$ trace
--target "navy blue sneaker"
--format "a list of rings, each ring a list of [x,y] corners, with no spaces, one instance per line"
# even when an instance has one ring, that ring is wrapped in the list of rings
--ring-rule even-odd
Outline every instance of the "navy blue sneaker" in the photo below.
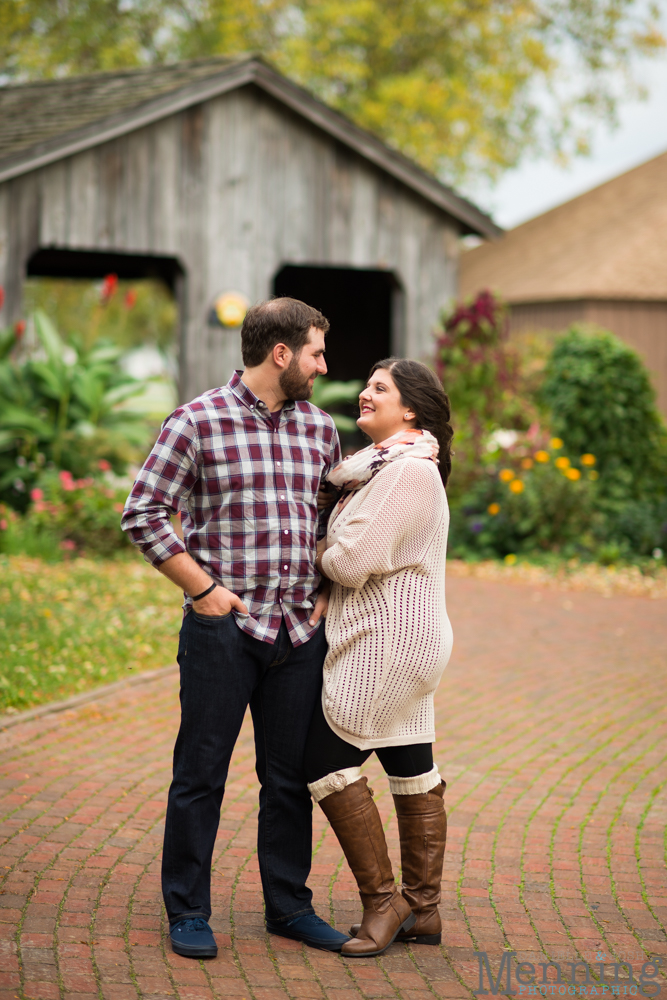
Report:
[[[177,954],[185,957],[198,958],[216,957],[218,950],[216,942],[211,929],[207,921],[200,917],[183,919],[170,927],[170,937],[173,951]]]
[[[287,922],[275,922],[267,921],[267,929],[269,933],[300,941],[312,947],[335,952],[339,952],[346,941],[350,940],[348,936],[337,931],[315,914],[305,914]]]

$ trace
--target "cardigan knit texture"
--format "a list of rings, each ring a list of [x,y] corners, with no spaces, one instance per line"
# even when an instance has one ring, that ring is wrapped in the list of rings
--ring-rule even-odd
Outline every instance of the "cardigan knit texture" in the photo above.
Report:
[[[389,463],[351,497],[344,507],[331,515],[322,567],[333,583],[325,627],[329,650],[324,664],[323,711],[330,726],[341,738],[360,749],[433,742],[435,738],[433,695],[452,650],[452,632],[445,603],[445,565],[449,514],[445,491],[435,462],[405,456]]]

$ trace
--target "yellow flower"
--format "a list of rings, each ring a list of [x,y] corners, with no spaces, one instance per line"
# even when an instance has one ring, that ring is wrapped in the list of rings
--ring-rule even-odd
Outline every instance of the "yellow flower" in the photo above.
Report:
[[[588,474],[589,479],[592,480],[597,480],[599,477],[599,473],[595,470],[591,470]]]
[[[498,514],[500,510],[500,505],[495,502],[488,505],[487,511],[490,515],[494,516]]]
[[[594,455],[589,453],[587,453],[581,456],[581,463],[585,466],[592,466],[596,464],[596,459]]]
[[[499,474],[499,478],[504,482],[508,482],[514,479],[514,472],[510,469],[502,469]]]
[[[523,469],[531,469],[534,463],[532,459],[527,457],[521,460],[521,465]]]
[[[581,479],[581,473],[578,469],[574,468],[568,468],[564,473],[569,480],[575,481]]]
[[[557,450],[563,447],[563,441],[559,438],[555,437],[550,440],[550,447]]]
[[[515,479],[509,484],[509,488],[512,492],[517,494],[522,492],[524,489],[524,483],[519,479]]]
[[[565,470],[570,466],[570,459],[564,456],[560,456],[555,460],[555,464],[558,469]]]
[[[515,564],[517,560],[517,555],[510,553],[505,556],[504,560],[505,564],[510,565],[510,566]]]
[[[549,454],[544,450],[540,450],[535,453],[535,460],[541,463],[545,463],[549,461]]]

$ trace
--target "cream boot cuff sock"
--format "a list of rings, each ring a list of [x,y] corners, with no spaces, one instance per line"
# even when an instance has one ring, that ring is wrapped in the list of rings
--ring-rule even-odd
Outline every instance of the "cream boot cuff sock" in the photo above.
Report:
[[[334,792],[341,791],[350,784],[358,780],[361,776],[361,771],[360,767],[352,767],[333,772],[314,782],[307,785],[308,789],[317,804],[323,799]]]
[[[434,765],[432,771],[412,777],[400,777],[388,776],[390,790],[393,795],[412,795],[425,793],[438,786],[441,780],[437,765]]]

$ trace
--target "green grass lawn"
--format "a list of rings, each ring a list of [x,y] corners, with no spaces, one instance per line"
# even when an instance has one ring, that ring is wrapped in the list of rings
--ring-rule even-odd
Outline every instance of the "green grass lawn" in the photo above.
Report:
[[[0,556],[0,714],[20,710],[62,698],[147,670],[175,662],[182,598],[177,588],[133,553],[109,561],[82,559],[53,564],[21,556]]]

